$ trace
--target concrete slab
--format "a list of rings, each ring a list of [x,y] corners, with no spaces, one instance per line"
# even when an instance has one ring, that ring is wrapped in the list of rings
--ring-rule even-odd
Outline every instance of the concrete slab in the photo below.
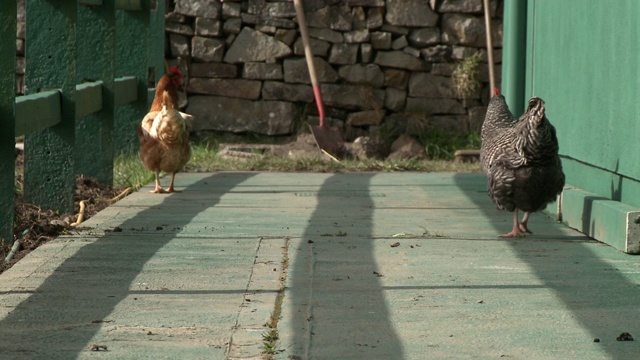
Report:
[[[545,359],[568,358],[593,359],[631,359],[640,354],[640,343],[615,341],[622,331],[640,337],[640,313],[635,307],[639,295],[640,267],[637,259],[588,238],[539,214],[534,214],[529,225],[536,234],[520,239],[498,239],[496,235],[510,229],[511,215],[497,211],[486,195],[483,174],[362,173],[350,174],[217,173],[213,174],[179,174],[180,193],[159,196],[140,191],[98,214],[76,231],[39,248],[0,277],[0,359],[57,359],[105,357],[124,359],[238,359],[262,357],[264,326],[280,310],[276,359],[406,359],[495,358]],[[94,345],[107,346],[107,351],[90,351]],[[282,302],[277,298],[284,285]]]

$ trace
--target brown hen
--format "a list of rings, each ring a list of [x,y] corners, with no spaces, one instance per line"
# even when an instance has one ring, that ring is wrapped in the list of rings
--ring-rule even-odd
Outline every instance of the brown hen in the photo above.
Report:
[[[174,186],[175,174],[183,168],[190,158],[191,154],[191,149],[189,141],[189,132],[187,122],[191,116],[178,111],[178,96],[177,89],[181,86],[182,76],[177,67],[172,67],[169,74],[165,74],[159,81],[153,103],[149,112],[143,119],[138,129],[138,133],[140,145],[140,157],[145,167],[155,173],[155,188],[151,193],[170,193],[175,191]],[[170,184],[166,190],[161,187],[159,176],[160,171],[172,174]]]

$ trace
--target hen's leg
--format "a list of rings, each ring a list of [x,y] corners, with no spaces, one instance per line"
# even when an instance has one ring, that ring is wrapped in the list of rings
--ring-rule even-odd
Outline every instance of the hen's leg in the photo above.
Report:
[[[174,189],[174,181],[176,173],[172,173],[171,178],[170,184],[166,191],[166,192],[170,193],[173,192],[177,192]]]
[[[155,174],[155,189],[149,192],[152,193],[162,193],[166,192],[162,189],[159,179],[159,171],[156,171]]]
[[[514,219],[513,228],[511,232],[504,234],[499,235],[499,236],[504,238],[515,237],[519,237],[524,236],[524,233],[521,231],[518,216],[518,209],[514,210]]]
[[[522,220],[519,225],[519,229],[523,232],[530,233],[532,234],[532,231],[529,230],[527,226],[528,220],[529,220],[530,212],[525,212],[525,213]]]

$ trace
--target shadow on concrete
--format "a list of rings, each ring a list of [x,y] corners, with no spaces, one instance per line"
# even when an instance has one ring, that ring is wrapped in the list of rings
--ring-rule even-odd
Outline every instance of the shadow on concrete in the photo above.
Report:
[[[374,256],[372,235],[374,205],[369,192],[370,181],[376,174],[338,174],[330,177],[324,182],[317,194],[318,202],[306,228],[299,249],[294,249],[295,258],[290,259],[289,274],[290,287],[285,295],[294,305],[295,313],[291,315],[290,331],[293,335],[292,345],[284,354],[291,359],[404,359],[402,344],[393,328]]]
[[[83,247],[63,262],[33,293],[27,300],[22,302],[0,322],[0,358],[74,359],[82,352],[86,352],[90,342],[114,308],[131,293],[132,282],[158,250],[175,238],[179,230],[201,212],[218,204],[223,195],[255,174],[235,173],[231,175],[215,174],[188,186],[185,193],[191,188],[203,187],[208,183],[218,183],[211,193],[197,201],[190,201],[187,207],[181,193],[167,194],[161,203],[144,210],[118,225],[124,231],[116,233],[108,233]],[[136,232],[126,236],[126,232],[143,224],[155,227],[158,212],[170,213],[170,227],[178,230],[171,233],[163,232],[162,236],[147,236],[142,239],[136,239]],[[135,252],[136,256],[127,256],[125,262],[117,257],[124,252]],[[217,180],[226,176],[223,182]]]
[[[622,332],[629,332],[637,338],[640,334],[640,310],[637,305],[640,294],[640,287],[620,271],[616,265],[622,266],[637,259],[595,241],[566,241],[572,238],[562,231],[560,227],[550,219],[546,227],[531,228],[537,234],[529,235],[523,239],[507,240],[516,255],[530,265],[533,272],[542,282],[544,288],[552,290],[571,314],[570,322],[576,322],[593,337],[584,339],[587,343],[596,338],[603,340],[596,346],[605,350],[609,359],[628,359],[636,357],[640,352],[637,341],[632,343],[615,341]],[[510,226],[510,221],[505,223],[500,217],[512,218],[510,213],[500,212],[492,206],[488,196],[483,200],[476,196],[477,192],[483,188],[469,188],[468,183],[463,176],[455,176],[456,182],[465,186],[459,185],[468,198],[478,204],[478,209],[486,214],[486,218],[492,221],[497,234],[505,232]],[[543,217],[545,214],[533,214],[532,217]],[[589,204],[585,204],[585,211],[590,211]],[[590,224],[583,224],[587,230]],[[559,331],[555,328],[549,331]]]

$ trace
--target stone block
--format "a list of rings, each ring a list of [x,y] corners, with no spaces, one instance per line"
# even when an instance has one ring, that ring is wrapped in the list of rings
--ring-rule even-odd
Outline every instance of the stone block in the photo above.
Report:
[[[271,60],[288,56],[292,53],[292,50],[285,44],[277,40],[273,37],[252,29],[248,27],[244,27],[240,33],[235,39],[224,57],[224,61],[228,63],[255,62]]]
[[[368,29],[364,29],[362,30],[355,30],[347,32],[344,33],[344,39],[346,43],[362,43],[369,42],[370,40],[370,34]]]
[[[466,109],[460,101],[456,99],[441,99],[408,97],[406,103],[406,111],[419,113],[424,115],[445,114],[466,114]]]
[[[165,28],[166,32],[171,33],[179,34],[181,35],[190,36],[194,35],[194,31],[192,27],[190,26],[191,25],[172,22],[166,22],[165,24]]]
[[[195,78],[191,77],[189,81],[187,88],[188,93],[216,95],[221,96],[248,99],[256,100],[260,97],[262,82],[260,81],[241,79],[228,79],[206,78]]]
[[[273,136],[280,135],[287,135],[291,133],[297,112],[294,104],[290,102],[278,101],[253,101],[249,100],[216,96],[191,96],[186,112],[195,116],[197,120],[193,124],[193,131],[219,131],[239,133],[249,132]]]
[[[450,12],[455,13],[469,13],[482,14],[484,6],[483,5],[483,0],[442,0],[437,8],[439,13],[446,13]]]
[[[249,62],[244,64],[243,74],[242,77],[246,79],[265,80],[282,80],[284,77],[282,65],[278,63]]]
[[[393,41],[391,47],[394,50],[401,50],[408,45],[407,37],[404,34]]]
[[[439,44],[441,35],[439,28],[423,28],[417,29],[411,31],[408,37],[409,44],[415,47],[420,48],[424,48],[432,45]]]
[[[437,25],[438,19],[438,15],[432,10],[427,2],[423,0],[386,0],[386,20],[390,25],[414,27],[432,27]]]
[[[319,29],[317,28],[312,28],[308,29],[309,38],[315,38],[333,43],[344,43],[344,38],[342,33],[330,29],[324,28]]]
[[[389,68],[384,70],[384,87],[390,87],[403,90],[407,88],[409,80],[410,74],[409,72],[404,70],[396,69]]]
[[[348,85],[326,84],[322,84],[321,89],[324,101],[327,105],[340,108],[352,110],[361,110],[380,109],[383,107],[385,94],[383,90],[364,85]]]
[[[221,62],[224,56],[225,42],[219,39],[208,38],[197,36],[192,37],[192,53],[191,55],[194,60],[205,62]]]
[[[197,17],[195,20],[195,35],[202,36],[213,37],[222,35],[221,30],[221,23],[219,20]]]
[[[348,115],[347,120],[347,124],[351,126],[374,126],[380,124],[384,118],[385,114],[384,110],[378,109],[380,110],[369,110],[354,112]]]
[[[390,67],[409,70],[416,71],[426,70],[427,66],[422,60],[401,51],[379,51],[374,61],[374,63],[384,67]]]
[[[310,38],[310,45],[311,51],[314,56],[327,57],[331,45],[329,42],[313,38]],[[304,47],[300,36],[295,42],[293,49],[294,54],[304,56]]]
[[[189,42],[187,37],[182,35],[174,34],[169,34],[169,40],[170,50],[172,57],[179,57],[190,56],[189,46]]]
[[[195,17],[202,17],[214,19],[219,19],[221,12],[221,3],[217,0],[176,0],[174,12],[178,14]]]
[[[397,112],[405,110],[405,106],[407,98],[405,90],[398,89],[390,87],[385,89],[385,99],[384,104],[385,108],[389,109],[389,110]]]
[[[339,68],[338,74],[349,83],[356,84],[364,84],[376,87],[382,87],[384,83],[384,74],[378,65],[372,64],[363,65],[361,64],[355,64],[353,65],[346,65]]]
[[[364,43],[360,45],[360,59],[362,63],[367,63],[371,62],[373,51],[372,53],[372,49],[371,44],[368,43]]]
[[[367,27],[369,30],[376,29],[380,28],[383,25],[384,21],[383,11],[383,7],[376,7],[368,9],[367,14]]]
[[[426,61],[431,62],[450,62],[452,59],[452,47],[448,45],[438,45],[434,46],[428,47],[421,50],[421,55]]]
[[[371,44],[373,49],[380,50],[387,50],[391,48],[392,44],[392,34],[388,32],[372,32],[371,35]]]
[[[191,63],[189,69],[189,76],[195,78],[199,77],[204,78],[233,78],[237,77],[238,70],[236,65],[220,63],[209,62],[207,63]]]
[[[296,84],[290,84],[282,82],[272,81],[265,81],[262,90],[262,98],[265,100],[281,100],[295,102],[304,102],[309,103],[314,101],[314,96],[313,91],[310,85]]]
[[[329,63],[341,65],[348,64],[355,64],[357,60],[357,56],[359,47],[357,44],[349,44],[343,43],[341,44],[334,44],[332,45],[328,61]]]
[[[229,18],[224,21],[223,26],[223,32],[229,34],[239,34],[242,29],[242,20],[238,18]]]
[[[434,75],[422,72],[418,72],[411,74],[409,81],[409,96],[412,97],[437,98],[456,98],[453,88],[453,84],[451,78],[446,76]]]
[[[311,84],[310,77],[306,60],[303,58],[286,58],[283,63],[285,83],[296,83]],[[317,78],[320,83],[331,83],[336,82],[339,78],[338,73],[322,58],[318,57],[314,57],[314,64]]]
[[[340,6],[326,6],[320,9],[305,14],[308,26],[316,28],[327,28],[339,31],[348,31],[352,30],[353,20],[350,7],[346,5]]]
[[[241,12],[242,4],[240,3],[228,2],[228,1],[222,3],[222,17],[225,18],[238,18],[241,16]]]

